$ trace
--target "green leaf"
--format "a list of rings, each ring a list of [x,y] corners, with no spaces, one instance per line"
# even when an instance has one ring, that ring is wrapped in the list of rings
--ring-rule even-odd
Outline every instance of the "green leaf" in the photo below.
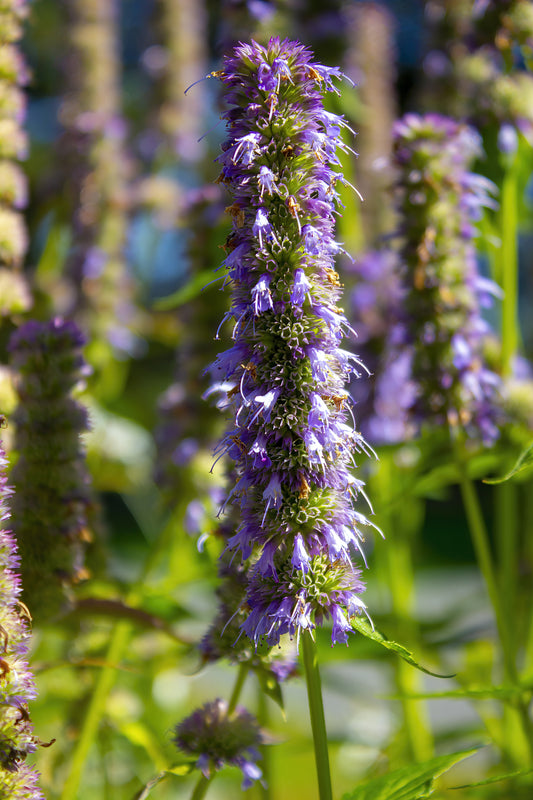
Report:
[[[194,770],[195,766],[194,761],[183,763],[162,771],[154,777],[138,792],[134,796],[133,800],[146,800],[155,786],[164,780],[169,776],[173,775],[178,777],[182,777],[188,775]]]
[[[151,792],[152,788],[166,778],[168,773],[165,771],[163,771],[153,778],[138,792],[134,796],[133,800],[146,800]]]
[[[518,697],[523,697],[529,699],[531,691],[530,687],[524,685],[522,686],[502,686],[486,687],[475,689],[459,689],[437,692],[404,693],[400,694],[388,695],[392,699],[396,699],[400,698],[405,699],[421,700],[426,699],[456,699],[466,698],[482,700],[483,699],[510,699]]]
[[[414,667],[425,673],[435,677],[444,678],[452,678],[455,674],[441,674],[433,672],[419,664],[414,658],[411,652],[403,646],[386,638],[382,633],[371,627],[370,623],[365,618],[359,617],[354,617],[351,621],[352,626],[364,636],[378,643],[383,647],[396,653],[405,661]]]
[[[188,775],[195,769],[196,762],[193,760],[173,766],[167,770],[166,769],[166,774],[173,775],[180,777]]]
[[[436,757],[422,763],[412,764],[373,779],[359,786],[354,790],[344,795],[342,800],[416,800],[429,797],[433,790],[433,781],[455,764],[476,752],[478,748],[474,748],[465,751]]]
[[[431,496],[451,486],[460,482],[460,472],[455,462],[451,461],[432,468],[417,475],[416,480],[411,489],[414,496],[421,497]],[[474,480],[481,479],[493,470],[497,470],[505,455],[499,452],[481,453],[471,458],[467,465],[468,477]],[[401,494],[396,498],[400,504],[405,500]]]
[[[56,277],[60,275],[64,265],[72,240],[72,233],[69,227],[58,222],[53,222],[49,230],[45,245],[42,252],[40,259],[37,265],[36,272],[39,277],[46,277],[51,276]]]
[[[478,787],[506,780],[533,774],[533,769],[528,768],[526,769],[518,770],[513,772],[487,778],[477,782],[457,786],[449,787],[451,789],[461,789]]]
[[[531,443],[520,455],[512,469],[504,476],[500,478],[486,479],[483,482],[487,484],[499,484],[507,481],[524,471],[530,472],[533,471],[533,443]]]
[[[139,721],[122,722],[115,720],[121,733],[133,744],[144,749],[150,758],[154,767],[163,771],[165,770],[165,765],[166,761],[161,752],[160,744],[149,728]]]

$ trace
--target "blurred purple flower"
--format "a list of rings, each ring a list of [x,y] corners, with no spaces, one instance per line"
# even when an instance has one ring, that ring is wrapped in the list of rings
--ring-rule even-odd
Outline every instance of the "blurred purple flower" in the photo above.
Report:
[[[228,714],[228,705],[223,699],[217,699],[203,705],[176,726],[174,740],[175,745],[186,754],[197,757],[196,765],[207,779],[211,777],[212,771],[217,771],[227,764],[239,767],[243,774],[242,790],[246,790],[262,777],[262,772],[255,762],[261,757],[257,748],[263,743],[263,736],[255,718],[245,708],[239,707]]]
[[[15,444],[19,457],[11,476],[16,488],[13,504],[13,526],[23,560],[24,599],[34,616],[52,617],[58,613],[67,599],[71,586],[87,576],[82,560],[86,543],[91,539],[88,520],[93,504],[83,445],[79,436],[88,428],[87,409],[72,397],[71,391],[87,374],[88,369],[81,351],[86,340],[75,323],[55,318],[48,322],[29,321],[13,333],[9,345],[12,364],[16,375],[19,404],[14,418],[17,424]]]
[[[422,116],[407,114],[395,124],[393,164],[396,170],[395,196],[399,219],[401,290],[403,294],[403,311],[399,316],[396,346],[389,355],[391,365],[401,352],[407,352],[410,363],[411,378],[416,388],[408,408],[411,419],[418,426],[426,422],[435,425],[446,423],[489,445],[498,437],[497,421],[500,415],[498,397],[499,378],[483,364],[483,340],[489,330],[479,311],[491,295],[499,296],[499,289],[487,279],[479,277],[473,240],[476,234],[476,225],[485,207],[495,207],[495,187],[489,180],[468,171],[469,164],[480,154],[479,137],[467,126],[436,114]]]

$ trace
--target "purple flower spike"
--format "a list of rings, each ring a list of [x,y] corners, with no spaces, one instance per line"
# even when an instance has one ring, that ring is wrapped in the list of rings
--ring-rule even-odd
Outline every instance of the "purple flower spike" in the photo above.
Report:
[[[487,305],[490,294],[498,297],[499,287],[479,277],[473,241],[477,223],[485,207],[494,207],[494,186],[486,178],[468,172],[469,163],[480,154],[480,138],[467,126],[435,114],[421,116],[406,114],[394,127],[394,165],[396,169],[396,194],[400,225],[401,291],[404,297],[394,336],[395,342],[389,357],[390,364],[408,363],[414,389],[404,408],[415,428],[425,424],[446,425],[490,446],[498,436],[497,420],[500,416],[499,378],[483,366],[483,341],[489,328],[481,315],[481,306]],[[392,388],[382,379],[376,403],[386,404],[384,391]]]
[[[353,333],[339,305],[341,286],[333,261],[342,248],[334,239],[334,218],[338,205],[338,150],[350,150],[339,135],[349,129],[343,117],[324,111],[322,92],[334,90],[340,70],[316,64],[308,50],[296,42],[272,38],[266,47],[255,42],[239,45],[226,60],[220,76],[226,92],[228,136],[222,150],[222,181],[233,194],[234,221],[225,265],[234,291],[229,316],[235,320],[233,346],[218,357],[213,369],[218,393],[225,386],[228,397],[218,405],[232,410],[233,421],[216,454],[227,453],[234,462],[234,484],[224,509],[241,518],[236,531],[229,537],[225,557],[254,559],[243,602],[233,613],[240,617],[240,628],[254,644],[275,645],[284,633],[298,640],[302,630],[310,630],[328,619],[334,623],[333,641],[346,641],[352,616],[365,608],[358,596],[365,589],[351,560],[359,544],[346,533],[367,522],[353,505],[363,485],[348,472],[355,452],[367,449],[362,436],[353,430],[344,385],[360,363],[358,357],[340,347],[343,335]]]
[[[27,756],[36,750],[38,740],[33,736],[33,729],[26,706],[36,695],[35,685],[27,661],[27,655],[30,636],[27,619],[20,602],[21,586],[19,571],[20,559],[18,555],[16,539],[5,527],[5,522],[11,516],[8,502],[14,491],[6,484],[7,459],[0,443],[0,629],[2,633],[2,676],[0,692],[0,796],[12,800],[45,800],[37,785],[38,775],[32,768],[24,763]]]
[[[88,427],[87,409],[71,396],[72,390],[90,371],[81,352],[85,339],[78,327],[72,322],[57,317],[47,322],[29,321],[14,332],[9,343],[12,364],[17,375],[20,402],[14,418],[17,424],[15,444],[20,456],[10,475],[17,490],[13,500],[13,529],[16,535],[22,559],[23,599],[36,619],[52,618],[71,599],[72,587],[89,576],[83,562],[86,543],[91,540],[91,527],[94,506],[83,446],[80,436]]]

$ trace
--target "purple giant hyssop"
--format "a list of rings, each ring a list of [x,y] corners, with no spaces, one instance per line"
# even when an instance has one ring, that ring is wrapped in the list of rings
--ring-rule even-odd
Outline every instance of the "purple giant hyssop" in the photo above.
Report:
[[[256,643],[276,644],[283,633],[296,637],[329,619],[333,622],[332,642],[346,642],[352,616],[365,610],[360,595],[365,588],[351,556],[361,548],[362,528],[371,523],[353,506],[364,485],[353,476],[354,454],[369,448],[354,427],[345,382],[362,367],[356,355],[341,347],[345,334],[354,334],[338,304],[342,289],[333,261],[342,246],[334,239],[334,216],[339,200],[336,185],[344,183],[337,151],[352,150],[343,140],[340,132],[352,133],[344,118],[324,110],[323,93],[334,91],[341,71],[312,62],[311,52],[297,43],[273,38],[265,48],[255,42],[238,45],[217,74],[224,85],[228,138],[223,145],[221,180],[232,193],[233,203],[228,208],[234,227],[226,242],[226,281],[232,288],[232,304],[225,321],[233,320],[233,346],[221,354],[212,367],[213,392],[222,392],[220,406],[232,409],[232,423],[217,451],[219,456],[228,453],[235,463],[235,481],[227,501],[239,506],[241,523],[227,545],[244,559],[255,556],[246,594],[247,616],[241,628]]]

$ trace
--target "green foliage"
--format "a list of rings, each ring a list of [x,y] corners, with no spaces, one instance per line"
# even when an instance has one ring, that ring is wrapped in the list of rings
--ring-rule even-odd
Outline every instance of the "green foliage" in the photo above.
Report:
[[[502,477],[489,479],[485,478],[483,483],[492,484],[500,484],[510,480],[518,479],[519,475],[521,480],[525,479],[533,473],[533,443],[532,443],[522,451],[513,467]]]
[[[368,620],[358,617],[354,617],[351,623],[356,630],[367,638],[377,643],[386,649],[392,651],[401,657],[405,662],[426,674],[441,678],[450,678],[455,676],[452,674],[445,675],[434,672],[423,666],[416,661],[410,651],[402,645],[388,639],[381,633],[371,626]]]
[[[441,775],[449,770],[452,766],[476,752],[476,748],[436,757],[424,763],[410,765],[378,777],[361,785],[352,792],[347,792],[341,800],[418,800],[429,797],[434,792],[434,781]]]

